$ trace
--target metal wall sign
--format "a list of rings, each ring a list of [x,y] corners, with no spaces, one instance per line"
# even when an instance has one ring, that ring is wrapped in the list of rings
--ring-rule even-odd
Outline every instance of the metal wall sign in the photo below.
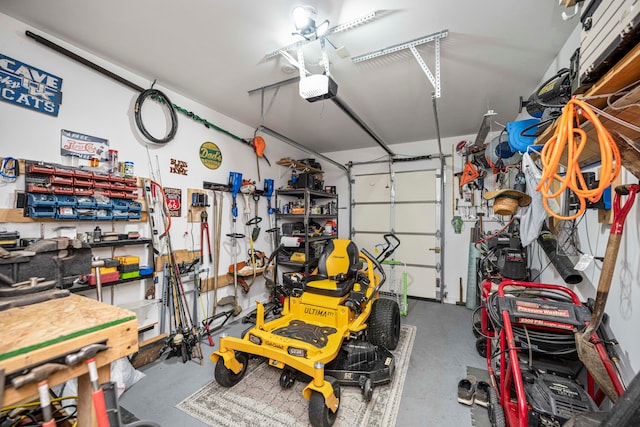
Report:
[[[63,129],[61,131],[61,136],[60,147],[62,156],[66,156],[77,157],[88,160],[93,158],[97,158],[101,161],[106,161],[108,158],[109,140]]]
[[[57,116],[62,99],[62,78],[4,55],[0,53],[0,100],[51,115]]]
[[[222,154],[219,148],[215,143],[211,142],[204,142],[200,147],[199,151],[199,155],[200,159],[204,166],[210,169],[214,170],[219,168],[222,162]]]
[[[181,217],[182,199],[182,189],[165,187],[164,188],[165,197],[170,216],[173,217]]]

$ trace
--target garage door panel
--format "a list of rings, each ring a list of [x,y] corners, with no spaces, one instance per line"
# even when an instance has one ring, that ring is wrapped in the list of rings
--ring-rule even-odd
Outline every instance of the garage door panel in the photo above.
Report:
[[[395,231],[400,232],[436,233],[436,225],[432,215],[433,209],[433,205],[425,203],[416,203],[414,204],[396,204],[395,207],[396,224]]]
[[[410,264],[435,265],[438,261],[438,257],[434,251],[428,249],[436,247],[436,240],[435,236],[412,235],[398,235],[397,237],[400,239],[401,243],[397,250],[394,253],[393,257],[397,260]]]
[[[370,252],[372,255],[377,257],[380,253],[376,249],[376,245],[383,244],[384,246],[385,242],[383,237],[383,233],[377,234],[372,234],[358,233],[354,236],[353,241],[357,244],[358,249],[362,250],[363,248]]]
[[[354,225],[358,231],[379,231],[382,233],[387,232],[390,228],[390,213],[388,205],[356,205],[353,210],[354,214]]]
[[[373,174],[371,175],[362,175],[356,177],[354,188],[354,193],[359,203],[376,202],[388,202],[390,198],[389,174]]]
[[[423,201],[427,200],[432,201],[436,200],[436,174],[434,169],[428,171],[406,172],[396,173],[394,178],[395,188],[395,201]]]
[[[409,296],[424,298],[435,299],[437,298],[436,291],[436,286],[438,274],[435,269],[422,267],[407,267],[407,292]]]

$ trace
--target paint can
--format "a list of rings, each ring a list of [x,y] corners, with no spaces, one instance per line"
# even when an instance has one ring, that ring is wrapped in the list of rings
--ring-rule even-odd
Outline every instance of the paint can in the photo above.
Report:
[[[128,161],[124,162],[124,175],[130,177],[134,176],[134,162],[133,162]]]

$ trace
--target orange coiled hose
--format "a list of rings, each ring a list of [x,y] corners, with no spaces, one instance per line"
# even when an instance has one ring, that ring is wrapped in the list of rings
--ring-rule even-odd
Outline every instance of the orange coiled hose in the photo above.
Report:
[[[543,167],[541,179],[535,191],[541,191],[545,210],[552,216],[561,220],[572,220],[583,214],[586,208],[586,200],[597,202],[602,196],[603,191],[612,184],[619,174],[621,169],[621,160],[618,147],[610,134],[587,103],[576,99],[571,99],[564,108],[563,112],[558,121],[554,135],[545,144],[541,152],[541,160]],[[580,156],[587,143],[587,136],[585,131],[580,128],[580,115],[592,123],[596,131],[600,149],[601,167],[598,188],[588,189],[580,168],[579,161]],[[548,201],[559,197],[569,187],[576,195],[580,204],[580,209],[574,215],[564,216],[555,213],[549,206]],[[560,175],[558,171],[562,154],[567,151],[566,168],[564,176]],[[560,182],[560,186],[555,192],[552,188],[554,181]]]

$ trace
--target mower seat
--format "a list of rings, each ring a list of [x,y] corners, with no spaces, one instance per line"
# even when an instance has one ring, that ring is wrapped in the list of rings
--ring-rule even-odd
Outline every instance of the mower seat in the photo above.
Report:
[[[355,243],[347,239],[333,239],[327,243],[319,259],[317,270],[305,280],[305,292],[309,292],[322,295],[334,297],[341,297],[346,295],[351,291],[356,279],[358,270],[362,268],[362,264],[359,259],[359,251]]]

